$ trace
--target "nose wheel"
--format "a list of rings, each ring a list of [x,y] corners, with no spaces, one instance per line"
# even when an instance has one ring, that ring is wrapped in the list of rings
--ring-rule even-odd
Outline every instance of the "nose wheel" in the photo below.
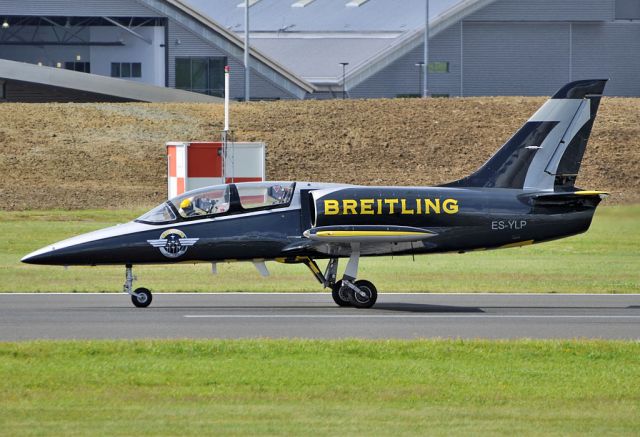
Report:
[[[148,307],[152,301],[152,293],[148,289],[144,288],[137,288],[131,296],[132,303],[137,307],[140,308]]]
[[[152,300],[152,294],[150,290],[146,288],[141,287],[134,290],[132,288],[135,278],[132,272],[132,265],[128,264],[127,263],[126,268],[125,283],[123,287],[123,292],[131,295],[131,298],[133,305],[139,308],[143,308],[147,307],[151,304]]]

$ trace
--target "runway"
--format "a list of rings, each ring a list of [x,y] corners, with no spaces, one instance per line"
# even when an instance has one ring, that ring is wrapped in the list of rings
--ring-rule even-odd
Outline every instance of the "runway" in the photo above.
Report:
[[[375,307],[367,310],[336,307],[328,293],[225,293],[221,294],[187,293],[170,294],[156,293],[151,308],[135,309],[125,294],[0,294],[0,342],[34,339],[128,339],[151,338],[398,338],[481,338],[502,339],[525,338],[575,338],[640,339],[640,295],[422,294],[381,294]]]

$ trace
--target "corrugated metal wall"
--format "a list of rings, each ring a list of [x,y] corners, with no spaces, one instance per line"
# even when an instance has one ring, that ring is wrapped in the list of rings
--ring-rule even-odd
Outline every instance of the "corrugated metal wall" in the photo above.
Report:
[[[573,79],[594,78],[611,78],[606,88],[606,95],[623,96],[640,96],[640,23],[605,23],[573,24]]]
[[[230,99],[239,99],[244,97],[244,68],[243,61],[231,56],[220,48],[204,40],[179,24],[169,20],[168,33],[169,56],[168,69],[169,87],[175,87],[175,57],[207,57],[226,56],[231,69],[230,94]],[[250,81],[252,99],[296,98],[287,92],[275,86],[272,82],[268,81],[253,70]]]
[[[465,21],[609,21],[614,19],[615,7],[615,0],[499,0],[466,18]]]
[[[464,31],[463,57],[464,63],[463,95],[468,96],[493,95],[549,95],[569,80],[569,23],[472,23],[464,22]]]
[[[134,0],[0,0],[0,12],[2,16],[9,15],[34,15],[65,16],[69,15],[78,16],[111,16],[109,17],[128,16],[155,17],[160,15]]]
[[[355,98],[392,97],[409,94],[418,95],[422,94],[422,79],[420,69],[416,64],[423,62],[423,44],[420,45],[391,65],[383,69],[352,89],[348,90],[349,97]],[[429,78],[429,94],[447,94],[451,96],[459,96],[460,88],[460,23],[457,23],[431,39],[430,43],[429,62],[441,61],[449,62],[449,73],[430,73]]]

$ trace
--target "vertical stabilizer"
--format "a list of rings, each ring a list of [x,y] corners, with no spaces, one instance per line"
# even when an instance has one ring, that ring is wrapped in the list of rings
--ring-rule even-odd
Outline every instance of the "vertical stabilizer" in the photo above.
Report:
[[[481,167],[471,175],[446,185],[452,187],[484,187],[541,190],[572,191],[598,109],[600,100],[607,80],[582,80],[569,83],[563,87],[550,99]]]

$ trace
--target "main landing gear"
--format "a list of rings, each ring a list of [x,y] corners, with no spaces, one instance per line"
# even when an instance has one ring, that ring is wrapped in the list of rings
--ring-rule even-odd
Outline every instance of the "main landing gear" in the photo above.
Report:
[[[147,307],[151,304],[152,300],[152,293],[146,288],[139,288],[132,290],[133,286],[133,282],[136,278],[133,276],[132,269],[132,265],[128,264],[127,263],[126,268],[125,283],[123,287],[123,292],[131,295],[131,299],[133,304],[137,307],[142,308]]]
[[[326,288],[331,288],[334,302],[341,307],[345,307],[352,306],[358,308],[370,308],[376,303],[377,297],[377,289],[371,282],[364,280],[356,280],[360,253],[360,247],[359,243],[351,243],[351,254],[343,276],[341,280],[336,281],[338,262],[338,258],[331,258],[323,275],[315,261],[311,258],[307,258],[303,261],[312,272],[318,281]]]

